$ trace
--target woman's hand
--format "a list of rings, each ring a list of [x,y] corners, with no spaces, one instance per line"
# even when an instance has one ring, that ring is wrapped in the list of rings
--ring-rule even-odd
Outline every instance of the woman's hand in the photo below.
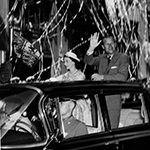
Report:
[[[52,77],[44,81],[47,82],[53,82],[51,81],[55,82],[53,81],[59,81],[54,77]]]

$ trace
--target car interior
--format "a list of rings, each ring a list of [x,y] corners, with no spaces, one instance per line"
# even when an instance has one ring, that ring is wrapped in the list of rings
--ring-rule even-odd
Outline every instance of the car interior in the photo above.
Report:
[[[61,101],[65,101],[65,99],[68,99],[76,101],[76,106],[73,111],[73,116],[77,119],[86,124],[88,131],[88,133],[93,133],[97,132],[101,130],[100,124],[98,124],[99,121],[97,104],[95,103],[97,103],[96,99],[94,95],[75,95],[73,96],[64,97],[60,96],[61,97],[48,98],[48,100],[45,104],[46,111],[45,111],[49,117],[48,118],[49,122],[51,122],[51,132],[52,130],[56,130],[56,128],[59,128],[60,130],[60,136],[63,137],[64,137],[63,128],[63,124],[60,112],[59,104]]]
[[[75,100],[77,104],[76,107],[73,112],[73,116],[86,124],[88,130],[88,134],[90,134],[105,131],[104,122],[102,115],[102,111],[100,106],[98,94],[80,94],[82,95],[77,95],[64,97],[60,96],[59,97],[51,98],[51,101],[59,102],[64,100],[62,99],[71,99]],[[146,116],[142,115],[145,114],[147,113],[142,111],[145,110],[143,102],[143,94],[141,93],[137,93],[131,92],[133,93],[127,92],[129,93],[121,93],[122,105],[122,107],[120,117],[120,122],[118,128],[136,125],[141,124],[143,124],[147,122]],[[62,123],[60,114],[60,110],[59,109],[56,111],[59,119],[59,126],[61,134],[63,134],[62,127]]]
[[[148,122],[146,115],[146,114],[145,110],[146,111],[143,101],[143,94],[141,93],[123,93],[122,96],[122,108],[121,112],[120,121],[119,127],[124,127],[138,124],[142,124]]]

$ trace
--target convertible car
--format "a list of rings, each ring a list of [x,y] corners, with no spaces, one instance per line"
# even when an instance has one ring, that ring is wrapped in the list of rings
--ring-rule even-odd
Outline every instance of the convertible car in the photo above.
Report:
[[[105,150],[149,150],[150,140],[150,90],[141,83],[129,82],[111,82],[89,81],[79,81],[75,82],[38,82],[0,85],[0,147],[2,150],[15,149],[25,149],[56,150],[62,149],[63,150],[94,150],[98,149]],[[72,113],[74,117],[82,122],[86,125],[88,133],[84,135],[67,138],[66,139],[64,126],[60,110],[60,103],[67,100],[66,99],[72,100],[76,102],[76,105]],[[122,103],[122,108],[120,114],[120,121],[117,128],[112,128],[107,106],[106,102],[106,98],[113,95],[119,95]]]

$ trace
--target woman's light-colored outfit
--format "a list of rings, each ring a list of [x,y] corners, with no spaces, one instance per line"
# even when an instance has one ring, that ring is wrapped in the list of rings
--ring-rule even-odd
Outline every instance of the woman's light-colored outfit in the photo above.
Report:
[[[69,72],[65,73],[62,77],[62,80],[65,81],[71,81],[84,80],[85,78],[84,72],[83,74],[80,70],[78,70],[73,74],[72,74]]]
[[[61,76],[56,77],[56,81],[74,81],[85,80],[85,76],[83,72],[80,71],[82,70],[76,70],[72,75],[69,71],[64,74],[60,75]]]

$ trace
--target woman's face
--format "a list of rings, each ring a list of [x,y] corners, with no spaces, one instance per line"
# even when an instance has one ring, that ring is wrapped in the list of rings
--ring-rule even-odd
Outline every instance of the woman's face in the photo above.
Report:
[[[68,57],[64,57],[64,64],[67,70],[69,70],[73,67],[75,66],[75,62],[74,62]]]

